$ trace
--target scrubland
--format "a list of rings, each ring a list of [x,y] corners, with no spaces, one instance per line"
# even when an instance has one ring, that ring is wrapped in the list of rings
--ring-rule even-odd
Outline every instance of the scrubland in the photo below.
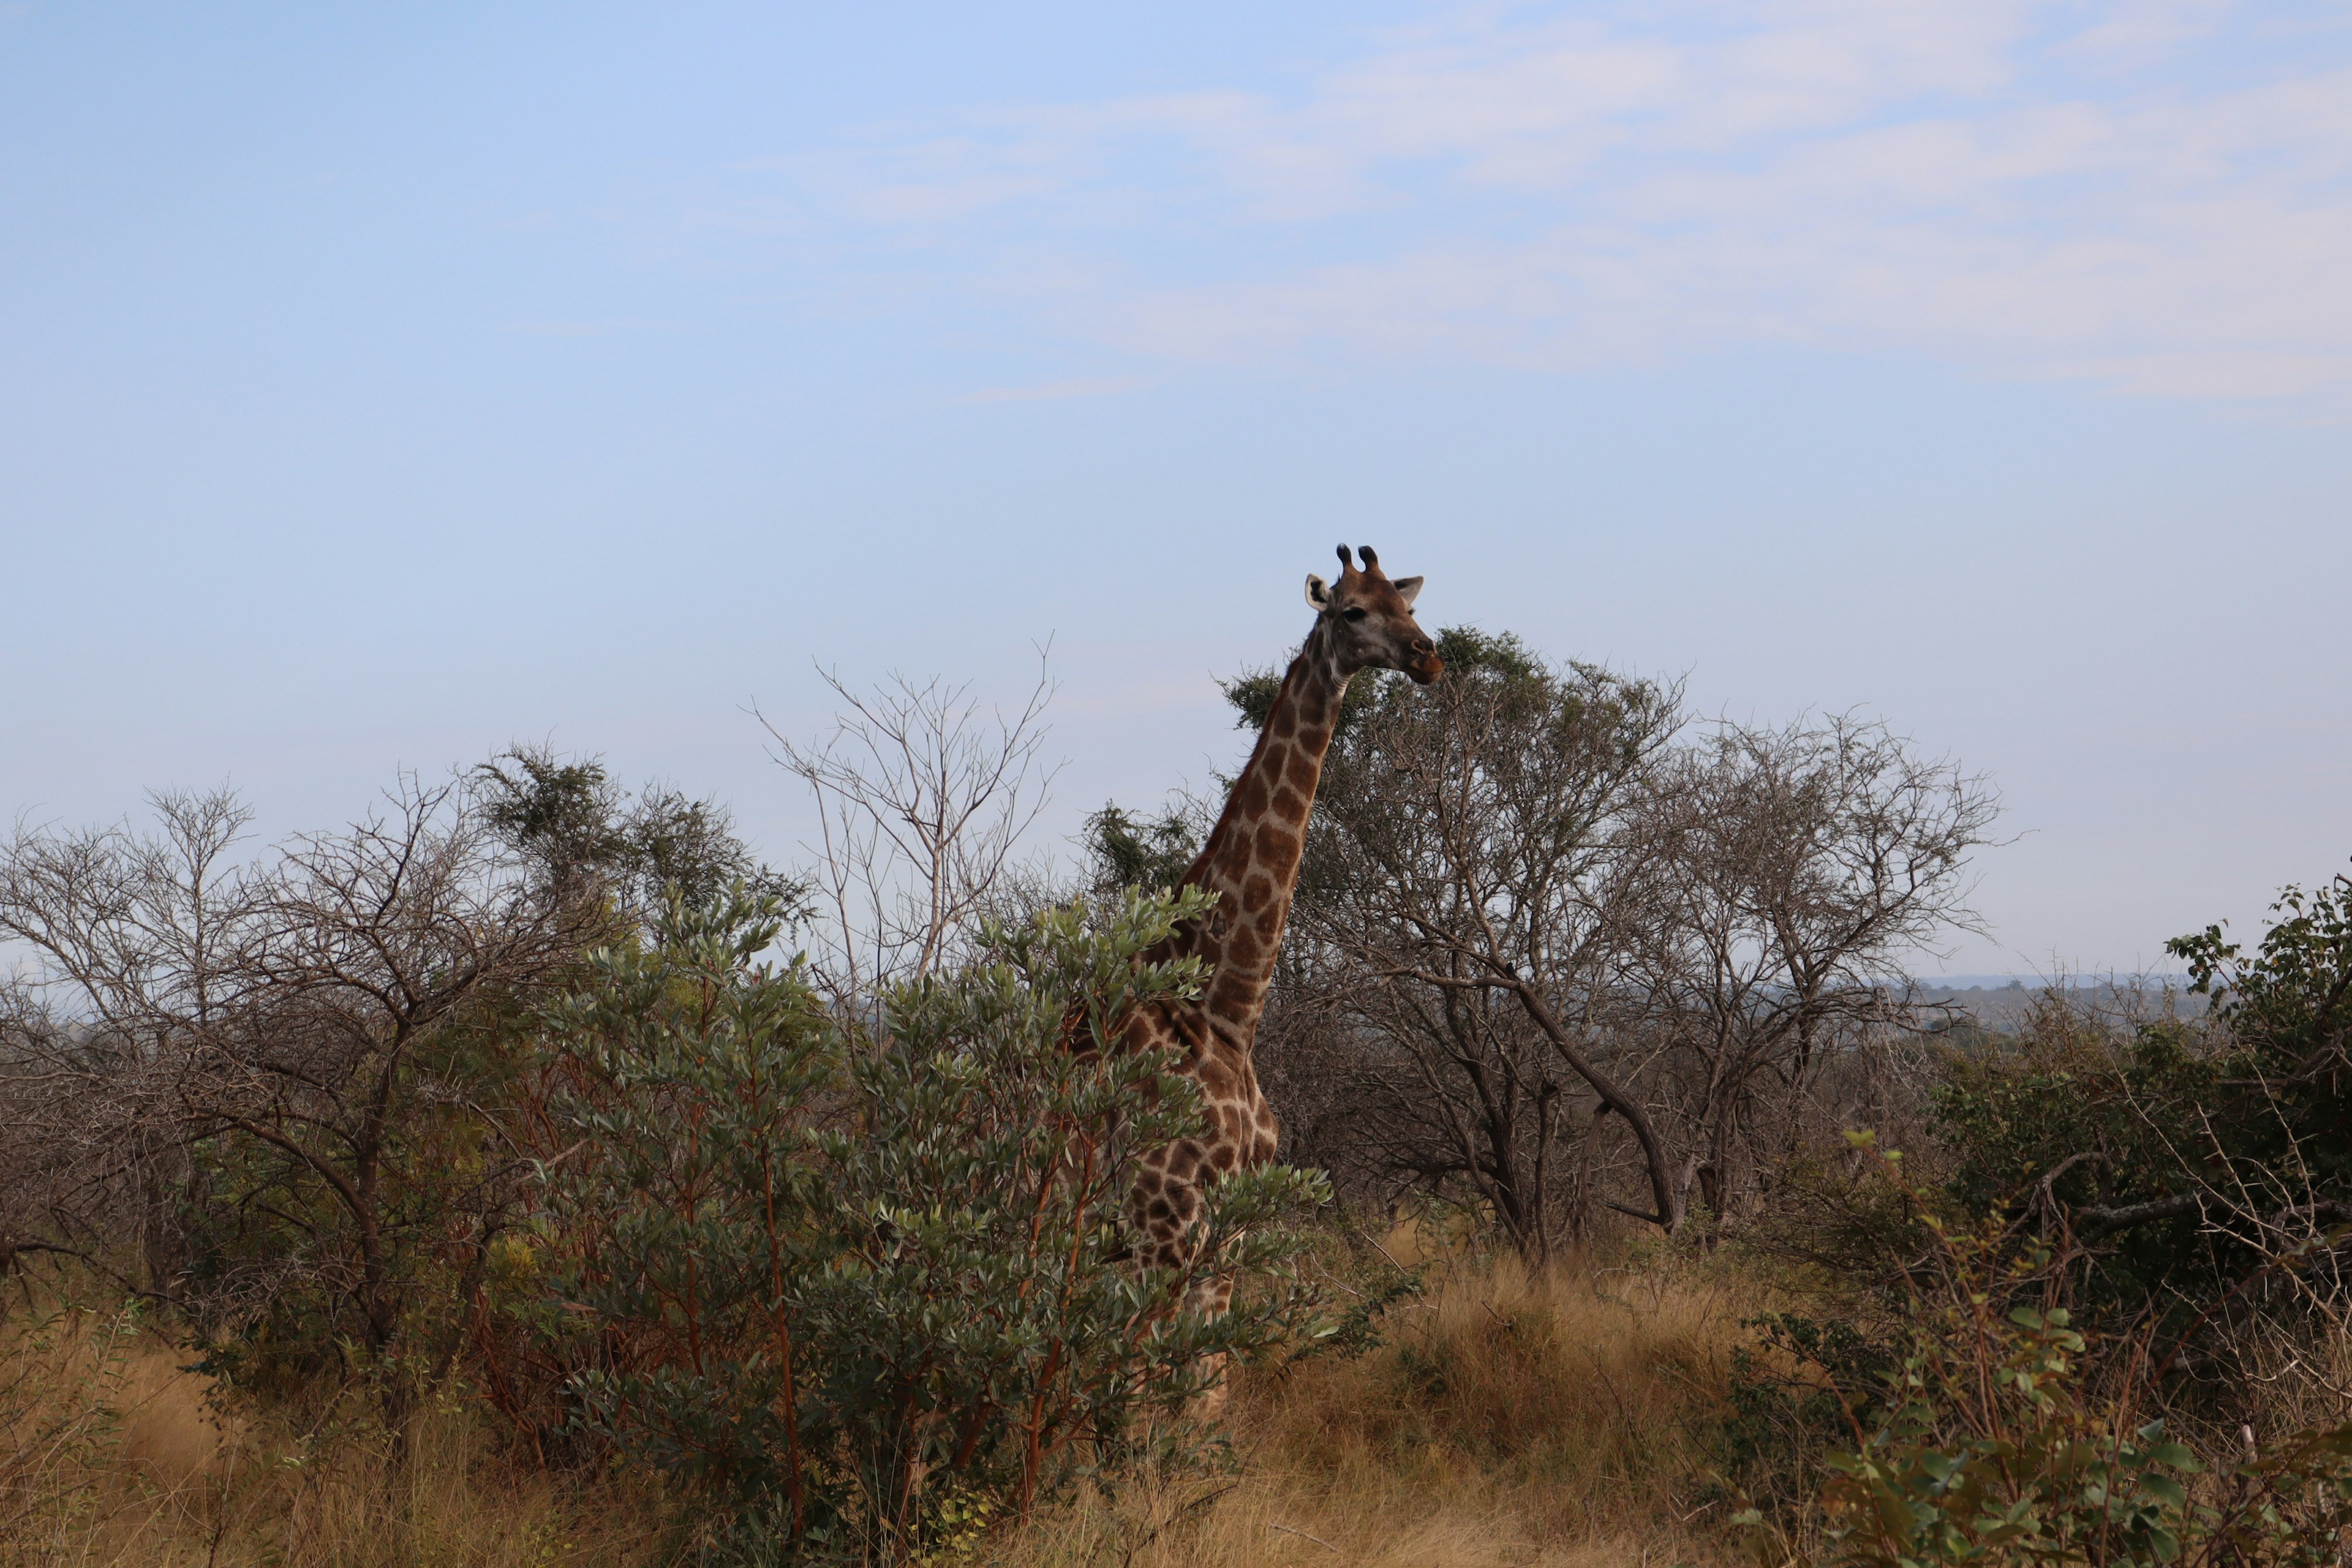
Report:
[[[189,1365],[190,1352],[155,1335],[133,1316],[20,1305],[1,1353],[0,1562],[44,1565],[283,1564],[289,1568],[404,1568],[409,1565],[635,1564],[667,1560],[676,1535],[659,1508],[625,1477],[562,1478],[530,1462],[462,1391],[436,1402],[414,1421],[403,1463],[355,1400],[273,1406],[231,1398]]]
[[[1734,1521],[1748,1493],[1808,1496],[1819,1486],[1823,1433],[1790,1437],[1786,1404],[1759,1429],[1755,1399],[1822,1387],[1818,1373],[1762,1328],[1789,1307],[1821,1307],[1836,1293],[1740,1248],[1621,1245],[1534,1269],[1479,1237],[1407,1223],[1379,1236],[1329,1229],[1307,1264],[1339,1307],[1381,1302],[1322,1350],[1277,1353],[1232,1373],[1222,1457],[1164,1472],[1147,1467],[1015,1520],[980,1507],[915,1560],[974,1568],[1251,1568],[1326,1563],[1382,1568],[1717,1564],[1748,1560],[1755,1539]],[[549,1466],[460,1380],[416,1412],[398,1457],[362,1394],[259,1400],[226,1392],[133,1310],[65,1309],[26,1291],[0,1342],[0,1563],[38,1568],[271,1564],[292,1568],[515,1568],[571,1564],[634,1568],[707,1561],[692,1502],[606,1458]],[[2225,1421],[2173,1411],[2178,1432],[2226,1455],[2242,1430],[2273,1433],[2340,1423],[2352,1414],[2352,1341],[2339,1326],[2294,1342],[2256,1319]],[[1818,1548],[1820,1516],[1804,1507],[1781,1511],[1789,1540]]]
[[[929,687],[858,700],[834,741],[782,757],[863,846],[902,819],[966,823],[918,863],[851,856],[784,875],[761,865],[713,803],[614,786],[596,763],[516,752],[432,787],[412,778],[351,829],[290,837],[223,875],[251,815],[233,795],[157,796],[158,828],[24,829],[0,847],[0,936],[43,956],[0,994],[0,1566],[906,1563],[1068,1565],[1727,1563],[1756,1549],[1780,1568],[2341,1567],[2352,1537],[2352,875],[2285,889],[2258,938],[2211,927],[2168,943],[2197,996],[2048,989],[1995,1029],[1900,981],[1897,961],[1970,920],[1958,900],[1995,811],[1985,783],[1876,725],[1696,726],[1678,694],[1456,627],[1440,686],[1368,688],[1335,738],[1253,1059],[1286,1131],[1280,1162],[1222,1178],[1183,1256],[1140,1268],[1125,1205],[1131,1161],[1199,1131],[1197,1089],[1166,1059],[1114,1047],[1116,1021],[1196,992],[1200,967],[1168,945],[1212,908],[1183,879],[1214,805],[1092,816],[1084,876],[1029,881],[1013,863],[1037,705],[977,754],[978,710]],[[1233,1355],[1223,1427],[1188,1426],[1202,1367]],[[1228,686],[1245,722],[1264,722],[1269,673]],[[1228,1312],[1183,1310],[1216,1279],[1242,1282]],[[886,730],[913,771],[856,760]]]
[[[1765,1294],[1733,1265],[1679,1257],[1612,1264],[1577,1258],[1534,1276],[1509,1256],[1428,1247],[1409,1226],[1379,1243],[1397,1263],[1425,1268],[1426,1289],[1381,1313],[1369,1348],[1241,1369],[1233,1379],[1227,1462],[1175,1479],[1136,1479],[1108,1499],[1090,1491],[1022,1525],[973,1532],[939,1555],[978,1564],[1248,1565],[1319,1562],[1403,1565],[1662,1563],[1720,1556],[1727,1494],[1718,1478],[1730,1357]],[[5,1552],[26,1565],[285,1564],[291,1568],[392,1568],[395,1565],[647,1564],[693,1559],[687,1534],[656,1489],[622,1473],[551,1471],[503,1436],[486,1409],[457,1389],[421,1414],[401,1466],[360,1404],[270,1408],[226,1398],[134,1316],[40,1310],[19,1306],[6,1346]]]

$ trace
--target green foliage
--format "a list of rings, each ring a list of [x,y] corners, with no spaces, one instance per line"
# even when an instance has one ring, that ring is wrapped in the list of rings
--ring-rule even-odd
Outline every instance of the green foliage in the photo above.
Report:
[[[2352,878],[2340,877],[2315,892],[2284,889],[2254,953],[2227,940],[2219,925],[2167,944],[2215,1007],[2201,1024],[2169,1018],[2129,1027],[2099,1020],[2055,995],[2043,1001],[2015,1041],[1987,1040],[1950,1055],[1934,1108],[1941,1131],[1958,1157],[1949,1193],[1969,1212],[2063,1214],[2080,1238],[2097,1244],[2084,1305],[2158,1306],[2176,1324],[2189,1321],[2328,1223],[2352,1217],[2351,1064],[2345,1054],[2352,1002]]]
[[[1197,856],[1203,835],[1200,823],[1177,807],[1149,817],[1108,803],[1087,818],[1082,841],[1092,868],[1092,882],[1098,895],[1114,896],[1128,888],[1151,893],[1173,890]]]
[[[404,1410],[457,1359],[481,1276],[527,1183],[523,1163],[500,1134],[534,1068],[537,1046],[528,994],[488,989],[414,1032],[398,1059],[334,1082],[341,1106],[366,1109],[343,1126],[314,1119],[303,1155],[230,1124],[188,1143],[189,1177],[171,1197],[184,1258],[174,1286],[199,1372],[273,1399],[299,1396],[317,1380],[359,1377],[377,1386],[392,1413]],[[371,1296],[383,1303],[383,1321],[370,1321]],[[331,1082],[337,1062],[313,1065]]]
[[[479,1340],[480,1303],[513,1256],[504,1238],[533,1194],[518,1138],[535,1119],[546,1068],[538,1009],[592,943],[641,940],[642,920],[673,887],[692,900],[740,877],[781,899],[792,890],[759,870],[719,806],[657,787],[622,792],[598,763],[517,750],[472,771],[468,784],[413,793],[401,817],[296,843],[265,900],[248,887],[235,921],[209,917],[216,951],[237,955],[237,970],[213,978],[210,1016],[184,1016],[191,1071],[180,1085],[186,1168],[157,1180],[152,1203],[177,1255],[150,1262],[210,1372],[257,1394],[291,1395],[320,1376],[362,1377],[378,1387],[393,1425]]]
[[[2191,1194],[2219,1173],[2204,1108],[2215,1102],[2225,1066],[2210,1043],[2177,1020],[2124,1029],[2086,1016],[2061,998],[2041,1003],[2014,1042],[1990,1042],[1948,1058],[1931,1108],[1937,1128],[1959,1157],[1946,1187],[1960,1212],[2020,1214],[2043,1201],[2084,1216]],[[2095,1301],[2140,1303],[2163,1287],[2200,1296],[2259,1259],[2219,1251],[2193,1208],[2122,1229],[2108,1238],[2088,1279]]]
[[[572,1147],[549,1171],[542,1238],[572,1258],[555,1283],[565,1311],[549,1315],[541,1332],[561,1334],[577,1313],[623,1348],[575,1378],[582,1419],[660,1469],[725,1490],[783,1471],[793,1488],[810,1423],[798,1407],[785,1281],[821,1264],[824,1255],[808,1216],[823,1197],[812,1109],[840,1074],[831,1027],[796,973],[778,973],[757,961],[778,933],[774,903],[740,891],[707,907],[674,902],[660,921],[656,946],[621,946],[592,955],[589,989],[565,1001],[548,1021],[569,1080],[551,1108]]]
[[[2326,1197],[2352,1198],[2352,1142],[2344,1137],[2352,1070],[2345,1047],[2352,1030],[2352,876],[2341,875],[2312,893],[2290,885],[2272,907],[2275,919],[2251,956],[2226,940],[2220,925],[2167,943],[2167,951],[2189,963],[2194,991],[2213,997],[2215,1012],[2236,1046],[2229,1075],[2268,1112],[2247,1129],[2243,1157],[2293,1163]]]
[[[775,897],[786,915],[797,914],[803,886],[760,865],[734,831],[730,814],[715,801],[693,799],[676,790],[652,784],[632,797],[614,784],[598,759],[562,761],[550,751],[518,747],[474,770],[488,822],[499,837],[530,860],[545,883],[572,895],[613,895],[625,913],[651,915],[673,888],[690,904],[710,903],[737,880]]]
[[[2188,1495],[2179,1477],[2202,1468],[2186,1447],[2164,1441],[2160,1421],[2127,1432],[2075,1396],[2073,1381],[2084,1342],[2064,1309],[2012,1308],[2004,1321],[1991,1318],[1989,1296],[1978,1293],[1941,1325],[1951,1336],[1924,1335],[1903,1366],[1888,1411],[1857,1451],[1831,1454],[1826,1462],[1834,1474],[1823,1494],[1833,1560],[1873,1563],[1961,1563],[2004,1557],[2031,1562],[2169,1563],[2178,1559],[2189,1521]]]
[[[2065,1308],[2049,1304],[2061,1281],[2048,1248],[2011,1247],[2007,1237],[1948,1227],[1928,1218],[1937,1244],[1908,1305],[1902,1358],[1874,1405],[1849,1411],[1859,1442],[1825,1458],[1831,1475],[1819,1498],[1820,1551],[1801,1553],[1753,1507],[1737,1517],[1764,1563],[1820,1563],[1838,1568],[1920,1568],[1927,1564],[2089,1564],[2095,1568],[2149,1568],[2170,1563],[2336,1563],[2352,1524],[2352,1426],[2302,1432],[2212,1476],[2193,1452],[2135,1409],[2151,1385],[2138,1343],[2107,1361],[2121,1372],[2099,1393],[2085,1375],[2090,1342]]]
[[[1232,679],[1220,681],[1221,691],[1236,712],[1235,728],[1263,730],[1269,718],[1286,672],[1279,666],[1258,669],[1246,669]],[[1357,694],[1352,687],[1347,699],[1343,699],[1340,721],[1342,727],[1349,721]]]
[[[576,1384],[582,1422],[721,1506],[728,1552],[746,1560],[837,1552],[894,1561],[1147,1458],[1199,1459],[1209,1436],[1179,1419],[1222,1361],[1320,1331],[1287,1263],[1301,1244],[1274,1223],[1286,1208],[1321,1196],[1318,1180],[1278,1167],[1220,1183],[1189,1264],[1151,1271],[1133,1263],[1120,1218],[1132,1155],[1198,1127],[1198,1090],[1162,1059],[1110,1049],[1117,1022],[1136,1005],[1190,991],[1197,963],[1143,964],[1138,955],[1204,906],[1202,895],[1129,899],[1094,920],[1076,907],[1050,910],[1026,928],[984,930],[982,963],[892,992],[877,1033],[824,1015],[799,971],[756,962],[777,931],[773,903],[740,893],[705,909],[673,902],[650,949],[597,954],[592,984],[551,1020],[580,1070],[558,1110],[579,1152],[548,1172],[555,1200],[549,1237],[584,1237],[558,1285],[564,1310],[609,1350]],[[1211,1319],[1185,1305],[1212,1275],[1250,1277],[1231,1311]]]
[[[1357,1360],[1387,1343],[1382,1326],[1389,1311],[1401,1303],[1418,1299],[1425,1293],[1429,1264],[1423,1263],[1407,1268],[1382,1257],[1365,1262],[1357,1271],[1356,1286],[1345,1288],[1351,1300],[1334,1319],[1327,1335],[1303,1345],[1299,1357],[1327,1352],[1343,1360]]]
[[[383,1094],[367,1209],[357,1212],[317,1162],[286,1157],[278,1148],[235,1129],[191,1143],[192,1178],[178,1196],[175,1217],[186,1253],[178,1286],[199,1371],[255,1392],[287,1397],[321,1375],[360,1375],[410,1394],[452,1335],[473,1240],[509,1163],[487,1133],[480,1105],[494,1101],[516,1071],[510,1045],[480,1027],[453,1026],[420,1037],[410,1070],[360,1085]],[[350,1286],[372,1266],[392,1307],[393,1330],[368,1321],[364,1299]]]
[[[1513,633],[1492,634],[1465,626],[1442,629],[1435,641],[1451,681],[1475,677],[1508,683],[1541,683],[1549,678],[1542,661]],[[1264,729],[1283,679],[1282,669],[1248,670],[1220,684],[1226,700],[1237,711],[1236,728]],[[1410,687],[1408,678],[1391,673],[1364,677],[1349,683],[1335,729],[1344,734],[1386,693]]]
[[[1874,1408],[1899,1350],[1885,1335],[1870,1333],[1852,1317],[1784,1311],[1743,1321],[1757,1340],[1733,1350],[1727,1387],[1727,1409],[1717,1438],[1726,1480],[1742,1494],[1780,1510],[1796,1505],[1812,1493],[1821,1456],[1852,1435],[1857,1412],[1865,1417]]]
[[[1920,1189],[1886,1181],[1878,1160],[1857,1161],[1853,1148],[1822,1143],[1802,1145],[1777,1169],[1772,1204],[1739,1231],[1735,1247],[1741,1254],[1778,1268],[1791,1268],[1788,1279],[1832,1306],[1822,1322],[1850,1322],[1855,1310],[1880,1310],[1906,1297],[1906,1263],[1921,1256],[1933,1238],[1914,1192],[1926,1191],[1936,1211],[1950,1220],[1969,1212],[1951,1199],[1948,1184]],[[1902,1156],[1891,1151],[1885,1156],[1900,1163]]]

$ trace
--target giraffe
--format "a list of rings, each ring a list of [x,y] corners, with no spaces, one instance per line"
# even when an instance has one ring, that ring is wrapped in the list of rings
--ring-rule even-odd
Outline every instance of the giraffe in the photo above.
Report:
[[[1207,970],[1196,998],[1153,1003],[1131,1015],[1120,1035],[1126,1048],[1166,1050],[1200,1087],[1206,1123],[1200,1136],[1179,1139],[1142,1155],[1129,1206],[1140,1253],[1149,1265],[1178,1264],[1189,1258],[1208,1187],[1223,1176],[1269,1161],[1276,1146],[1276,1120],[1260,1090],[1252,1063],[1254,1043],[1300,866],[1309,814],[1349,678],[1367,667],[1400,670],[1424,686],[1443,673],[1443,661],[1411,614],[1423,578],[1387,579],[1371,548],[1360,548],[1360,572],[1342,543],[1339,580],[1307,577],[1307,601],[1317,613],[1315,626],[1285,676],[1256,743],[1199,857],[1180,881],[1219,895],[1209,915],[1181,927],[1146,956],[1151,962],[1196,956]],[[1219,1278],[1201,1284],[1192,1305],[1213,1315],[1230,1303],[1232,1280]],[[1223,1408],[1223,1380],[1214,1378],[1199,1413],[1213,1416]]]

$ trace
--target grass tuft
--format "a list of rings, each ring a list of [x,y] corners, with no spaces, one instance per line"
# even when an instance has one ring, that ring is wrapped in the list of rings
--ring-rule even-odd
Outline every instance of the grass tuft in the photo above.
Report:
[[[649,1497],[618,1479],[575,1486],[514,1459],[471,1402],[455,1398],[420,1414],[405,1466],[393,1466],[384,1435],[350,1414],[357,1400],[253,1416],[224,1415],[207,1380],[184,1368],[186,1353],[139,1330],[135,1319],[67,1312],[32,1318],[0,1338],[0,1563],[11,1568],[635,1568],[671,1560],[677,1534]]]
[[[1235,1475],[1129,1488],[1112,1502],[1091,1497],[989,1543],[991,1567],[1254,1568],[1324,1563],[1424,1568],[1703,1562],[1721,1556],[1715,1450],[1741,1318],[1758,1310],[1753,1291],[1692,1264],[1592,1271],[1570,1263],[1538,1275],[1507,1257],[1440,1261],[1422,1299],[1392,1307],[1379,1324],[1384,1342],[1354,1360],[1321,1358],[1237,1373],[1232,1412],[1238,1464]]]

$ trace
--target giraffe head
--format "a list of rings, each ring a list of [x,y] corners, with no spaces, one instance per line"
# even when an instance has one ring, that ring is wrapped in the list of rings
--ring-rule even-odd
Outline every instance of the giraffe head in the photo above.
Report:
[[[1391,581],[1382,574],[1373,549],[1360,546],[1362,570],[1351,563],[1349,547],[1342,543],[1337,549],[1343,571],[1336,582],[1328,583],[1319,575],[1308,574],[1306,597],[1326,624],[1344,673],[1372,667],[1404,671],[1418,684],[1427,685],[1445,668],[1433,645],[1416,624],[1411,609],[1423,582],[1420,575]]]

